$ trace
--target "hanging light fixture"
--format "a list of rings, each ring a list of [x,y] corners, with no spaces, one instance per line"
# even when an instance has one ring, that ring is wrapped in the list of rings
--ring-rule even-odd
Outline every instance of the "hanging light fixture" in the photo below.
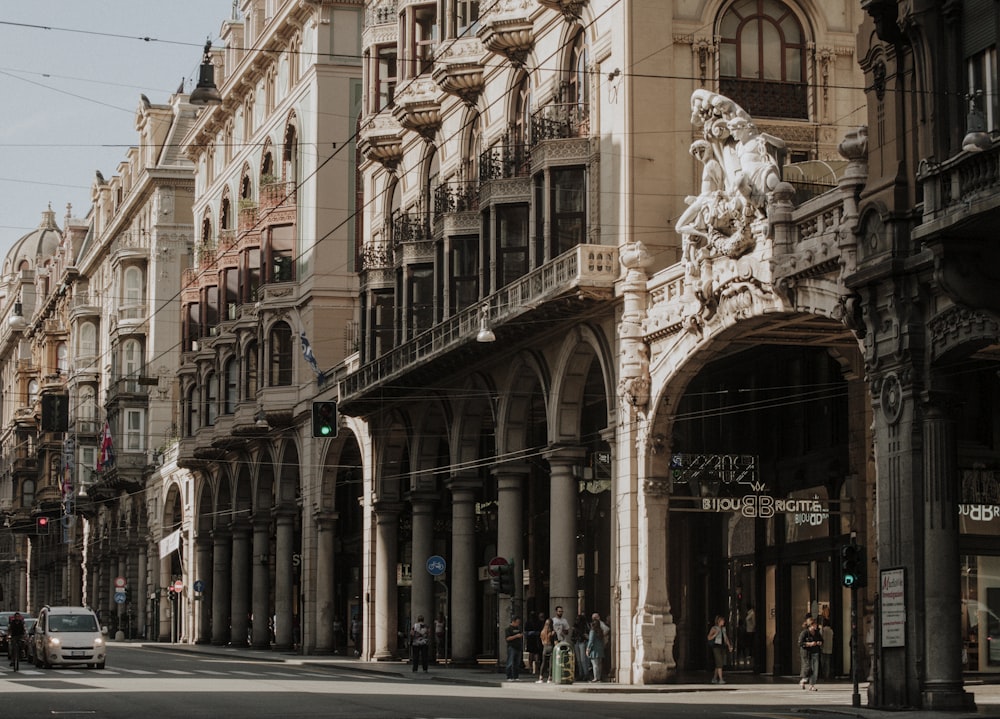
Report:
[[[222,104],[222,98],[215,84],[214,74],[214,67],[211,56],[211,40],[206,40],[203,57],[200,67],[199,80],[195,89],[191,94],[189,100],[190,104],[199,106],[218,105]]]
[[[977,98],[982,95],[982,91],[977,91],[968,96],[969,104],[969,112],[967,118],[967,133],[962,142],[962,150],[968,152],[978,152],[990,149],[992,145],[992,139],[986,129],[986,119],[984,114],[977,106]]]
[[[484,303],[481,308],[480,317],[480,327],[476,339],[478,343],[490,343],[495,341],[496,337],[489,324],[489,305]]]

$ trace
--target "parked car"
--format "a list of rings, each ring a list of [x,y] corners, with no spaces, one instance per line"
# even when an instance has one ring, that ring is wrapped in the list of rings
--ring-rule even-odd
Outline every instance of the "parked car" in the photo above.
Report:
[[[6,657],[8,652],[8,632],[9,618],[18,612],[14,611],[4,611],[0,613],[0,656]],[[26,621],[26,636],[27,634],[27,619],[34,617],[30,612],[22,611],[20,613]]]
[[[96,668],[104,668],[106,660],[107,628],[101,626],[94,611],[87,607],[75,606],[45,606],[40,612],[34,628],[34,664],[38,667],[49,667],[59,665],[76,665],[81,664]]]

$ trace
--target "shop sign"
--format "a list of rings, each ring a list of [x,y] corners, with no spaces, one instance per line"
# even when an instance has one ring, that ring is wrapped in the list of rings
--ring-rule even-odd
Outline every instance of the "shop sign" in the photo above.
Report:
[[[880,572],[881,634],[881,647],[905,647],[906,606],[905,601],[905,572],[903,568],[883,570]]]

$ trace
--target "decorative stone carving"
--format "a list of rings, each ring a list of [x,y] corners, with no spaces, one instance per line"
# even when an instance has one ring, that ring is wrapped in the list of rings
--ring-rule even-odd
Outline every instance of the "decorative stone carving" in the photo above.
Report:
[[[503,55],[515,66],[522,67],[534,44],[534,24],[531,18],[534,0],[497,0],[491,10],[484,13],[480,18],[480,25],[477,35],[487,49],[494,54]]]

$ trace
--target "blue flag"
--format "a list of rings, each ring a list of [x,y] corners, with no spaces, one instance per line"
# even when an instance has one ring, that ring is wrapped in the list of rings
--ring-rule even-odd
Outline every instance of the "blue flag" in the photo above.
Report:
[[[310,343],[304,331],[300,331],[300,338],[304,358],[313,370],[316,375],[318,384],[322,385],[325,379],[323,372],[319,368],[317,361],[315,357]]]

